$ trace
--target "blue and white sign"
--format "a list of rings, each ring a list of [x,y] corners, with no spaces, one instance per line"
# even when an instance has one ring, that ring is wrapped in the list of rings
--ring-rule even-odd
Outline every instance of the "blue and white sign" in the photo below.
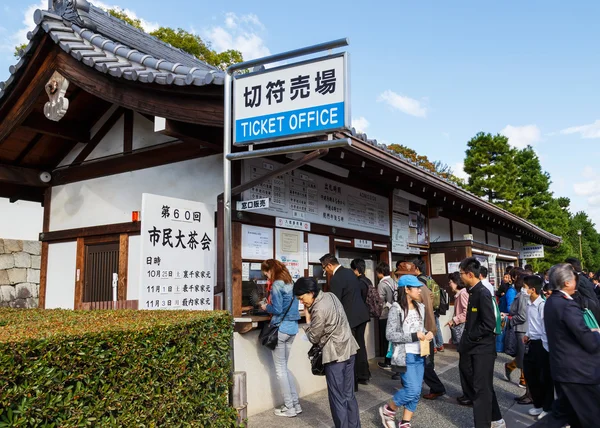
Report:
[[[322,134],[350,127],[350,106],[348,93],[347,54],[345,53],[272,69],[261,72],[235,76],[233,90],[234,143],[239,145],[278,140],[312,134]]]

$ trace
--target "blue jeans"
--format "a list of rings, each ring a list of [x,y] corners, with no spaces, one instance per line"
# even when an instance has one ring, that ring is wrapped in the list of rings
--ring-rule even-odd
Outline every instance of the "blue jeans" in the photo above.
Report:
[[[440,327],[439,317],[436,313],[435,317],[435,321],[437,330],[436,334],[434,338],[434,347],[438,348],[443,346],[444,342],[441,328]]]
[[[285,406],[289,409],[293,409],[295,404],[299,404],[298,394],[297,393],[294,380],[289,371],[287,366],[291,349],[295,336],[279,332],[278,335],[278,342],[276,347],[273,351],[273,356],[276,375],[283,397]]]
[[[393,397],[393,401],[398,407],[402,406],[406,409],[412,412],[415,412],[420,398],[424,374],[425,364],[425,358],[415,354],[406,354],[406,360],[407,368],[406,372],[401,374],[401,380],[403,388],[397,391]]]

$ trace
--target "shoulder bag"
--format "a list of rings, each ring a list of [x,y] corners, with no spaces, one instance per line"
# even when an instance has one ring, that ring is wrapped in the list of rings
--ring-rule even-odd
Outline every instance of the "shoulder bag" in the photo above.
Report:
[[[311,371],[313,375],[318,376],[324,376],[325,374],[324,366],[322,358],[322,354],[323,350],[321,345],[317,344],[313,344],[311,348],[308,352],[308,356],[311,366]],[[331,337],[332,333],[337,329],[339,322],[338,306],[334,298],[334,304],[337,316],[336,321],[336,325],[328,337],[324,344],[324,345],[328,342]]]
[[[283,321],[291,308],[295,298],[296,297],[292,296],[292,300],[285,313],[282,318],[281,322],[276,325],[272,325],[269,323],[265,323],[259,335],[259,340],[261,344],[272,350],[276,348],[278,341],[279,326]]]

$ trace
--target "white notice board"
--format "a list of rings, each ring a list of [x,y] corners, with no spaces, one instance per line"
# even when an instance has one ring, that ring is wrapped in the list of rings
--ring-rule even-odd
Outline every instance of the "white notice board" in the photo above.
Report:
[[[214,240],[214,207],[203,203],[143,193],[142,199],[140,285],[139,292],[139,309],[167,309],[212,310],[215,278],[216,244]]]
[[[280,261],[286,266],[294,281],[303,276],[304,276],[305,247],[303,238],[305,232],[275,228],[276,240],[276,259]]]
[[[273,258],[273,229],[269,228],[260,227],[243,224],[242,227],[242,259],[259,260],[265,260]]]
[[[312,234],[308,234],[308,252],[309,250],[308,259],[308,263],[320,263],[320,258],[324,255],[330,253],[329,241],[329,237],[327,236]]]

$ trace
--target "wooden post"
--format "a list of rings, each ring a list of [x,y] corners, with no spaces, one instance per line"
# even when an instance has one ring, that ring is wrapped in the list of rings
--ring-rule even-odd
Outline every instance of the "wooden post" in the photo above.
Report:
[[[247,383],[246,372],[234,372],[233,378],[232,404],[238,413],[238,418],[237,422],[239,426],[244,423],[247,418]]]

